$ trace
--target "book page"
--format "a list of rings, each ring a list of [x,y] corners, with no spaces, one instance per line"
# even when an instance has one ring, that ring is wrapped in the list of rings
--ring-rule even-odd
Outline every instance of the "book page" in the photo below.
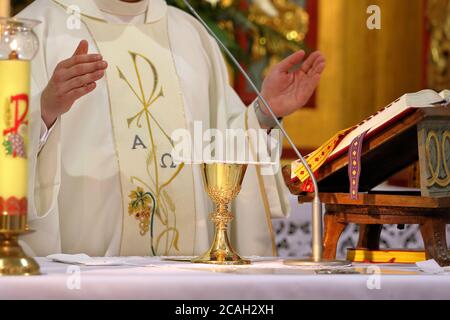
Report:
[[[406,94],[389,105],[363,121],[351,132],[346,136],[331,154],[330,157],[339,152],[343,149],[349,146],[350,143],[359,135],[368,130],[368,132],[375,130],[402,113],[407,109],[411,107],[429,107],[433,104],[443,100],[442,97],[432,90],[424,90],[419,92],[411,94]]]
[[[450,90],[444,90],[440,92],[439,95],[444,99],[448,101],[450,101]]]

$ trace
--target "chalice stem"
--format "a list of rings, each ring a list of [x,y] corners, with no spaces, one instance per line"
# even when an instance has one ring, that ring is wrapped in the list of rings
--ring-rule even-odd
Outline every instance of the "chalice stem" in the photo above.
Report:
[[[228,225],[234,218],[231,212],[228,211],[228,204],[217,204],[217,211],[211,215],[211,219],[214,223],[215,227],[215,232],[213,244],[211,249],[218,254],[218,256],[224,255],[222,256],[230,255],[237,256],[236,252],[233,249],[229,240],[228,233]]]
[[[207,252],[198,258],[194,259],[193,262],[202,263],[229,264],[235,265],[242,264],[249,264],[249,261],[241,258],[235,251],[230,242],[228,234],[228,226],[234,217],[232,213],[228,211],[228,204],[221,203],[216,205],[216,211],[212,213],[210,219],[214,222],[215,230],[214,238],[210,248]]]

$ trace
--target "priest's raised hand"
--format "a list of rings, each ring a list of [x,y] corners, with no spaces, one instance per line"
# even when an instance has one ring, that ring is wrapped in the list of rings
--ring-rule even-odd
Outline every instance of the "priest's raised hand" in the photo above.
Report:
[[[317,51],[313,53],[302,63],[306,55],[304,51],[298,51],[285,59],[275,66],[272,69],[264,81],[262,87],[262,94],[273,109],[275,114],[279,117],[287,116],[305,105],[312,95],[318,84],[322,73],[325,67],[325,59],[321,53]],[[268,112],[261,102],[262,111],[268,114]],[[296,68],[301,63],[300,67]]]
[[[47,127],[51,127],[58,117],[70,110],[75,101],[85,95],[93,91],[96,87],[96,82],[104,77],[107,62],[103,60],[101,55],[97,54],[88,54],[88,41],[81,40],[72,57],[59,63],[56,68],[48,84],[41,95],[41,116]]]

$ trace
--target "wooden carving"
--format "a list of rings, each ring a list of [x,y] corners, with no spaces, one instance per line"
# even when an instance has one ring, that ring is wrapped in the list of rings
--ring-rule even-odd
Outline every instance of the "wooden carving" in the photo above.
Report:
[[[437,197],[450,195],[450,125],[449,121],[436,120],[434,121],[430,119],[419,124],[418,134],[419,154],[419,160],[421,175],[421,192],[423,196],[435,196]]]

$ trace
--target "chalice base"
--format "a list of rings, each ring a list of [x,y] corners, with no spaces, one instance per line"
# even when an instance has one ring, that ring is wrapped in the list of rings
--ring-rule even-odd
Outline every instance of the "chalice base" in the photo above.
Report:
[[[207,252],[200,256],[190,261],[196,263],[200,263],[222,265],[247,265],[252,263],[248,260],[244,259],[238,255],[232,247],[229,241],[228,235],[226,229],[218,228],[220,229],[216,230],[215,237],[213,243],[211,247]]]
[[[209,250],[199,257],[193,259],[191,262],[196,263],[212,264],[221,265],[248,265],[252,263],[250,261],[242,258],[237,254],[233,252],[229,252],[225,254],[221,251],[219,253]]]
[[[25,233],[28,231],[20,232],[14,232],[0,231],[0,276],[25,276],[40,275],[40,268],[37,262],[32,258],[26,255],[18,242],[18,237],[20,233]]]

